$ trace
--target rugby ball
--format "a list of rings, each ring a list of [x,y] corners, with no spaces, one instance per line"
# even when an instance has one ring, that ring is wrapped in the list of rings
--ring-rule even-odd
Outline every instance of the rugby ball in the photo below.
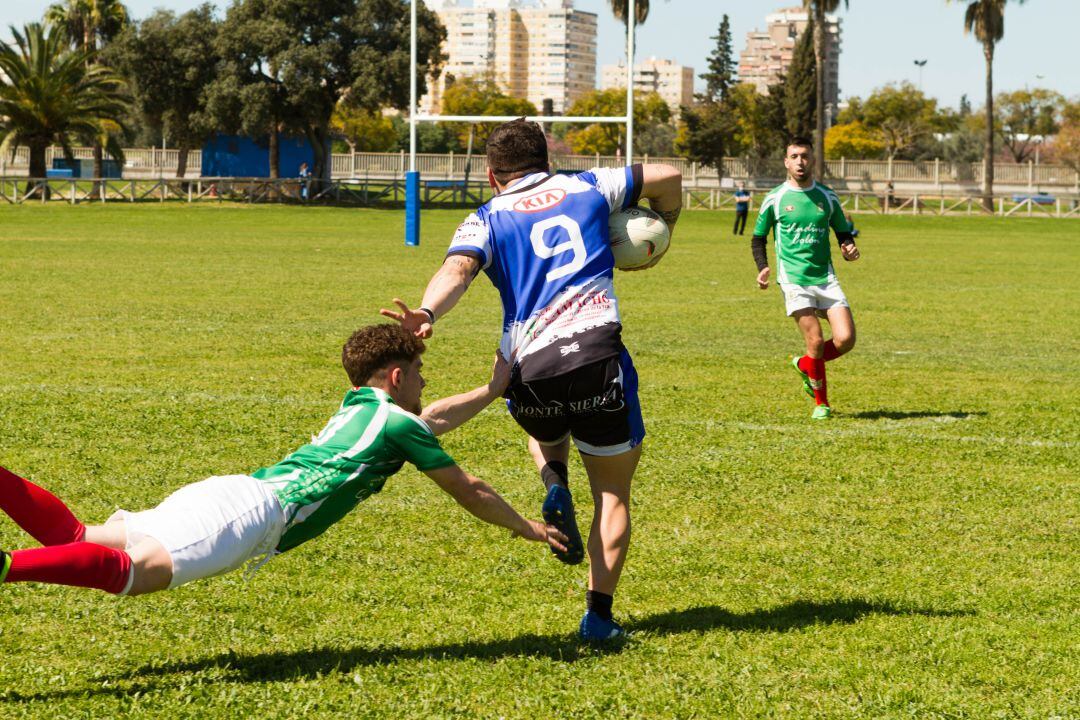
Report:
[[[670,232],[663,220],[654,212],[648,209],[639,207],[630,207],[610,215],[609,224],[609,243],[615,259],[615,266],[620,269],[634,269],[646,265],[668,250],[670,239]]]

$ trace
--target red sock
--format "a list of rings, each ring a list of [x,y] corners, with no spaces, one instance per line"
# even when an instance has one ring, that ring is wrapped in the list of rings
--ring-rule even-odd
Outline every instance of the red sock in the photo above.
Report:
[[[817,405],[828,405],[826,382],[825,360],[822,358],[811,358],[808,356],[803,356],[799,361],[799,367],[809,375],[811,387],[814,389],[815,400]]]
[[[25,531],[46,547],[82,541],[85,533],[85,527],[61,500],[42,488],[0,467],[0,508]]]
[[[830,361],[835,359],[840,356],[840,354],[832,340],[829,340],[824,343],[824,352],[823,359],[826,361]]]
[[[11,553],[11,566],[5,582],[40,582],[98,589],[114,594],[120,594],[126,589],[131,571],[131,560],[127,552],[87,542],[77,542],[63,545],[15,551]]]

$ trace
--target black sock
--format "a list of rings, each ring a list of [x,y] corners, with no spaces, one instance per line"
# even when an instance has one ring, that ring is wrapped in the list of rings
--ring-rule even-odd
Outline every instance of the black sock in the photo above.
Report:
[[[593,611],[603,619],[608,621],[612,621],[612,612],[613,596],[589,589],[586,594],[587,609]]]
[[[568,488],[568,469],[566,465],[559,461],[549,461],[541,470],[541,477],[546,487],[552,483],[556,483]]]

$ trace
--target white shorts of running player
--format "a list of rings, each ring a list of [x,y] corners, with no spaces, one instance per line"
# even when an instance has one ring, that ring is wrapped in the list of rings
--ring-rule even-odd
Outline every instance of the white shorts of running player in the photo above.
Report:
[[[156,540],[167,550],[172,560],[173,574],[169,589],[197,580],[229,572],[260,556],[270,557],[285,528],[285,518],[279,501],[267,485],[246,475],[212,477],[180,488],[155,508],[140,512],[117,511],[109,520],[124,520],[129,550],[146,536]]]
[[[837,279],[832,279],[827,284],[813,285],[802,285],[783,283],[778,283],[784,297],[787,315],[791,316],[800,310],[811,309],[826,311],[833,307],[850,307]]]

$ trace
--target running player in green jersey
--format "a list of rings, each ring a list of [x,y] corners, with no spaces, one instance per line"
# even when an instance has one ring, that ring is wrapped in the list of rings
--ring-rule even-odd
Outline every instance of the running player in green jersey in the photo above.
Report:
[[[813,180],[813,144],[805,138],[795,138],[787,146],[784,158],[789,180],[768,193],[762,203],[751,244],[754,259],[758,269],[757,284],[763,290],[768,287],[770,272],[766,250],[767,235],[773,230],[777,269],[777,282],[784,295],[787,314],[795,319],[805,341],[806,355],[790,361],[803,380],[804,391],[816,400],[812,418],[823,420],[832,416],[827,394],[825,363],[850,351],[855,343],[855,327],[849,305],[833,270],[828,239],[830,227],[835,232],[842,257],[847,261],[856,261],[861,255],[855,243],[852,225],[843,213],[838,197],[830,188]],[[824,341],[819,316],[827,317],[832,330],[832,339]]]
[[[510,529],[512,533],[565,551],[565,536],[540,522],[524,519],[485,483],[461,470],[434,437],[462,425],[502,394],[510,379],[510,368],[500,355],[489,383],[470,392],[437,401],[421,413],[423,341],[396,325],[374,325],[357,330],[344,345],[342,361],[352,384],[339,409],[319,434],[280,462],[247,475],[220,476],[182,487],[151,511],[131,513],[119,510],[102,526],[84,526],[55,495],[0,467],[0,508],[44,547],[0,554],[0,582],[32,581],[94,588],[117,594],[137,595],[162,590],[234,570],[251,561],[262,563],[324,532],[366,498],[380,491],[387,479],[409,461],[477,518]]]

